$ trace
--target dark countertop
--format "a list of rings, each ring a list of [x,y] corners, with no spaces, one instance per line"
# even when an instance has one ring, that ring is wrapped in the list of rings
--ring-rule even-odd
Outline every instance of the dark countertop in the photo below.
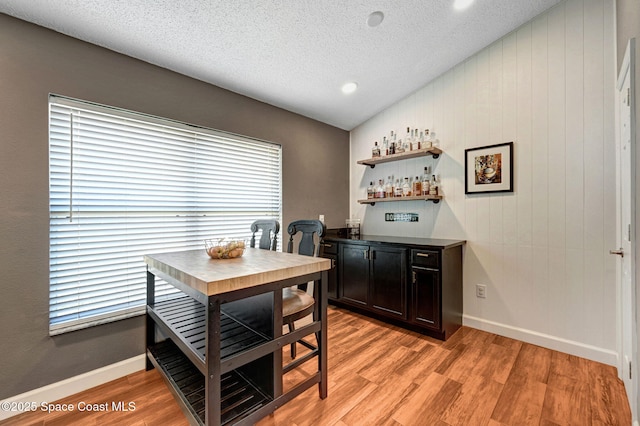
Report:
[[[446,249],[466,244],[466,240],[437,239],[427,238],[402,237],[394,236],[362,235],[358,237],[346,237],[338,236],[338,232],[335,230],[328,230],[324,238],[325,241],[329,241],[355,243],[360,243],[364,244],[369,243],[379,243],[394,244],[406,246],[410,246],[429,247],[441,249]]]

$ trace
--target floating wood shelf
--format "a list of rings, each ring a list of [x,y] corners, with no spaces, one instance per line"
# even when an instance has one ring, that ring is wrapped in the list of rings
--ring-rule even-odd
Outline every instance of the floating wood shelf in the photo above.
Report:
[[[366,199],[358,200],[358,203],[363,204],[369,204],[373,206],[378,202],[408,201],[431,201],[437,204],[443,198],[440,194],[436,196],[430,195],[428,196],[410,196],[400,197],[380,198]]]
[[[433,158],[438,158],[442,151],[441,149],[434,147],[430,148],[416,150],[389,155],[362,160],[357,161],[358,164],[367,165],[373,168],[377,164],[408,159],[426,156],[433,156]]]

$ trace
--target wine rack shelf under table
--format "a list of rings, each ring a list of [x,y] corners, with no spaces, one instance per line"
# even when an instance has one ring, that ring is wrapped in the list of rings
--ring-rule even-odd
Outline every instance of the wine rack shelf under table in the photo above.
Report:
[[[156,303],[152,306],[148,306],[148,314],[152,316],[156,322],[171,338],[188,351],[186,353],[204,375],[206,371],[205,357],[206,343],[206,307],[191,297],[186,296]],[[268,341],[268,338],[247,327],[243,324],[226,315],[222,311],[220,329],[221,351],[220,356],[222,360],[259,345]]]
[[[171,340],[166,340],[148,348],[149,357],[155,366],[162,371],[170,384],[172,393],[177,397],[180,404],[201,424],[205,424],[205,382],[203,374],[193,365]],[[225,425],[250,414],[272,400],[254,386],[239,373],[234,370],[221,376],[221,424]]]

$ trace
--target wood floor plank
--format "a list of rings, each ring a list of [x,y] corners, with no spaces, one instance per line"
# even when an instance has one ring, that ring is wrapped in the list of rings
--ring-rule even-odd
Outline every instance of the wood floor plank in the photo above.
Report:
[[[521,348],[512,370],[511,375],[515,374],[524,376],[534,381],[547,384],[553,351],[539,346],[524,343]]]
[[[495,409],[492,415],[492,419],[504,424],[513,425],[536,425],[540,422],[547,385],[521,374],[513,375],[512,373],[503,388]],[[532,375],[536,375],[532,371]]]
[[[488,424],[498,400],[504,385],[481,375],[472,375],[466,382],[462,384],[460,394],[449,406],[442,415],[441,419],[447,424],[453,426],[484,425]]]
[[[478,330],[466,334],[459,345],[452,350],[453,358],[450,363],[442,364],[437,371],[455,381],[463,383],[473,374],[475,370],[483,371],[494,367],[494,360],[487,355],[495,335]],[[485,373],[490,375],[490,372]]]
[[[436,369],[449,355],[450,351],[441,348],[441,347],[430,345],[425,347],[422,351],[415,351],[400,361],[395,367],[394,371],[398,374],[411,379],[417,383],[421,383],[423,379]]]
[[[309,389],[259,422],[257,426],[411,426],[507,426],[536,425],[551,426],[630,425],[631,416],[623,384],[618,378],[616,368],[463,326],[446,343],[338,308],[330,307],[328,311],[329,396],[324,400],[319,399],[317,387]],[[16,425],[52,426],[73,424],[86,425],[125,425],[129,426],[156,425],[187,426],[188,422],[158,372],[153,370],[139,372],[58,401],[76,404],[80,401],[95,403],[117,401],[134,401],[137,407],[133,412],[28,413],[0,422],[1,426]],[[283,387],[287,390],[312,373],[318,363],[309,362],[284,376]],[[289,362],[289,349],[283,347],[283,361]],[[300,356],[309,350],[299,345]]]
[[[582,358],[557,352],[553,352],[542,415],[542,419],[550,424],[571,425],[583,425],[590,423],[591,413],[589,375],[588,361]]]
[[[412,394],[418,387],[413,381],[405,377],[393,373],[388,375],[378,383],[377,389],[361,404],[357,405],[344,416],[341,421],[349,425],[357,425],[400,424],[388,414],[392,412],[397,408],[397,403]]]
[[[591,424],[596,425],[606,425],[629,424],[631,416],[629,407],[624,390],[624,385],[620,379],[614,374],[615,370],[612,367],[593,362],[588,364],[589,372],[589,384],[591,391],[590,397],[591,413]]]
[[[413,350],[400,346],[388,352],[382,352],[379,357],[372,357],[367,360],[357,372],[361,376],[374,383],[379,384],[386,380],[387,377],[395,371],[397,366],[405,359],[415,353]]]
[[[401,401],[397,408],[391,414],[392,418],[402,425],[407,426],[417,425],[421,426],[434,424],[439,421],[443,413],[447,408],[457,397],[461,390],[461,384],[450,379],[443,375],[434,372],[429,375],[417,389]]]
[[[312,425],[331,425],[336,423],[356,406],[369,398],[378,389],[376,385],[352,372],[335,386],[328,388],[332,397],[322,400],[318,398],[317,389],[313,388],[308,390],[295,399],[300,401],[296,404],[286,404],[273,415],[261,420],[256,424],[261,426],[274,425],[287,425],[294,423],[299,426]]]

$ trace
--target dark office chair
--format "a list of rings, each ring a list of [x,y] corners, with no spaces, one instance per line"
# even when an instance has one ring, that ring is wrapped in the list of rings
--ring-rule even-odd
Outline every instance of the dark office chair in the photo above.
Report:
[[[318,257],[322,246],[321,241],[325,234],[326,230],[325,225],[318,220],[299,220],[290,223],[287,230],[290,236],[287,248],[287,253],[293,253],[293,244],[294,235],[301,231],[302,235],[298,248],[298,254]],[[301,285],[283,289],[283,324],[287,324],[290,333],[295,330],[294,322],[307,316],[315,312],[315,298],[306,292],[307,284],[301,284]],[[291,356],[294,360],[296,356],[296,342],[291,344]],[[317,295],[317,283],[314,283],[313,293]],[[302,344],[313,349],[314,347],[301,340]],[[318,238],[317,245],[314,240],[316,234]]]
[[[255,249],[255,234],[261,229],[261,234],[258,247],[261,249],[269,249],[276,252],[277,244],[277,235],[280,229],[280,225],[278,221],[274,219],[272,220],[256,220],[251,225],[252,236],[250,242],[250,247]]]

